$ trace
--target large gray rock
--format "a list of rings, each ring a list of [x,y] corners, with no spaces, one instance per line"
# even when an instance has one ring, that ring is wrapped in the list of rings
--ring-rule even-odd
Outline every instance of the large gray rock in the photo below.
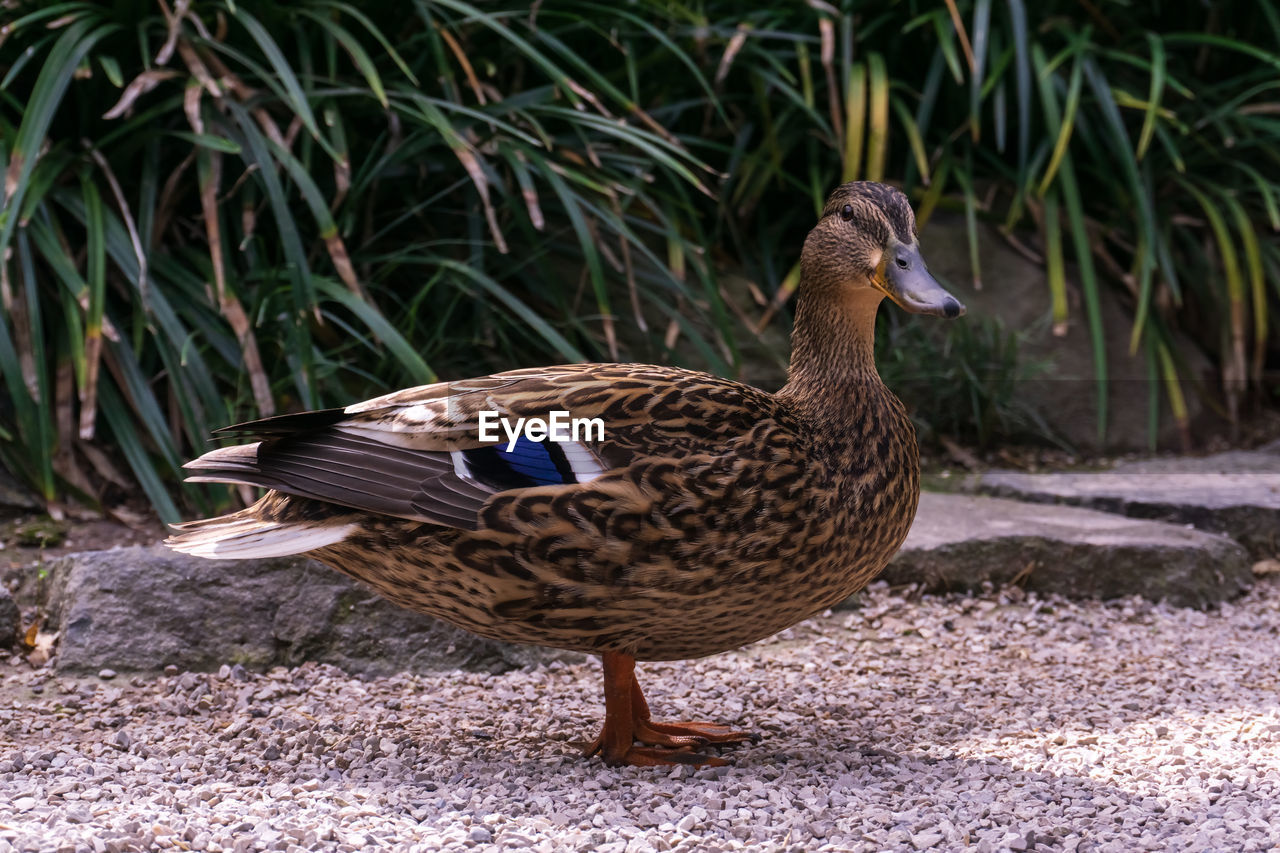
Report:
[[[313,660],[335,664],[355,674],[380,675],[397,672],[465,669],[499,671],[571,654],[484,640],[439,621],[397,607],[361,585],[320,564],[303,558],[233,561],[210,561],[173,552],[161,546],[71,554],[51,564],[51,599],[48,604],[60,632],[56,666],[63,672],[155,670],[171,664],[187,669],[208,670],[227,663],[258,669]]]
[[[1050,293],[1044,268],[1018,253],[991,226],[980,222],[977,236],[983,288],[973,288],[965,221],[960,215],[940,212],[931,217],[921,234],[921,246],[930,268],[967,306],[969,318],[998,317],[1006,328],[1022,332],[1021,356],[1030,362],[1050,361],[1050,370],[1021,388],[1020,395],[1037,409],[1058,433],[1079,448],[1097,448],[1096,385],[1090,333],[1078,280],[1068,267],[1069,325],[1063,337],[1052,334]],[[1151,383],[1144,354],[1128,355],[1132,317],[1106,285],[1100,288],[1100,305],[1109,372],[1107,395],[1109,416],[1105,449],[1138,450],[1148,448],[1148,411]],[[1189,362],[1181,365],[1184,378],[1213,378],[1212,364],[1181,336],[1175,336],[1174,353]],[[1176,426],[1167,411],[1167,398],[1162,396],[1162,424],[1157,438],[1162,446],[1175,447],[1179,444]],[[1191,419],[1203,416],[1202,401],[1184,384]]]
[[[1107,598],[1136,595],[1181,606],[1201,607],[1233,597],[1247,588],[1253,579],[1247,554],[1237,543],[1225,537],[1160,522],[1137,520],[1081,508],[1023,503],[990,497],[925,493],[908,539],[882,577],[894,584],[918,583],[930,591],[976,589],[986,581],[997,585],[1016,582],[1031,590],[1079,598]]]
[[[1107,471],[1040,473],[994,470],[970,478],[968,489],[1031,501],[1063,503],[1093,508],[1137,518],[1160,519],[1227,535],[1241,543],[1256,560],[1280,555],[1280,445],[1276,450],[1232,451],[1199,458],[1183,457],[1124,462]]]

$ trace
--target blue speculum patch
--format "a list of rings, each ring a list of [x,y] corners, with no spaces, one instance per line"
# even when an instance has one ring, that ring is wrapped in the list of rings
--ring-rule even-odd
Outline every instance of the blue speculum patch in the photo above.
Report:
[[[563,451],[555,443],[534,441],[522,435],[509,452],[504,443],[463,451],[469,470],[477,480],[502,488],[516,488],[577,482]]]

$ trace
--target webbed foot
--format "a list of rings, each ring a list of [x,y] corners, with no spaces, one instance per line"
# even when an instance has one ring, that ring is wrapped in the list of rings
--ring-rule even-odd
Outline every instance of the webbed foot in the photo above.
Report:
[[[587,756],[599,754],[608,765],[659,766],[685,765],[696,766],[723,766],[729,763],[721,758],[696,752],[696,748],[717,744],[733,744],[759,741],[759,735],[708,722],[653,722],[647,705],[634,674],[634,658],[621,653],[605,652],[604,657],[606,716],[600,735],[583,750]]]

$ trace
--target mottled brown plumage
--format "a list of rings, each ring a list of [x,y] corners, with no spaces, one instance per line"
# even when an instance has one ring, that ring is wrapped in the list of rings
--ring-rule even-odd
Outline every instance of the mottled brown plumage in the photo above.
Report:
[[[880,184],[852,183],[836,189],[804,246],[789,382],[777,395],[703,373],[652,365],[588,364],[522,370],[402,391],[341,410],[286,416],[233,428],[258,442],[215,451],[190,464],[202,479],[247,483],[272,489],[256,505],[233,515],[184,525],[169,542],[178,549],[215,557],[306,552],[397,602],[490,638],[603,654],[606,665],[607,726],[595,746],[610,763],[706,763],[692,746],[746,737],[719,727],[651,723],[630,662],[701,657],[765,638],[847,597],[878,574],[907,535],[919,497],[915,433],[901,404],[880,381],[871,355],[876,307],[886,294],[910,310],[956,317],[963,309],[929,277],[918,254],[912,210],[900,192]],[[603,439],[503,452],[479,438],[480,412],[545,417],[556,409],[604,421]]]

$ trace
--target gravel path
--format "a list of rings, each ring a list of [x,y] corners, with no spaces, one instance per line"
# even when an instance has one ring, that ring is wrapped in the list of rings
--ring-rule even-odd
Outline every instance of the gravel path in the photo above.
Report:
[[[697,770],[610,769],[577,756],[573,743],[594,731],[601,709],[597,662],[561,663],[494,676],[464,672],[360,682],[322,665],[256,675],[225,667],[221,673],[74,681],[32,672],[20,663],[0,667],[0,851],[226,850],[529,849],[540,851],[998,849],[1027,850],[1265,850],[1280,843],[1280,579],[1211,614],[1132,601],[1104,604],[1041,600],[1012,593],[905,600],[880,586],[866,594],[862,610],[833,613],[749,649],[696,662],[642,665],[641,677],[658,717],[710,718],[755,727],[765,740],[730,752],[734,767]]]

